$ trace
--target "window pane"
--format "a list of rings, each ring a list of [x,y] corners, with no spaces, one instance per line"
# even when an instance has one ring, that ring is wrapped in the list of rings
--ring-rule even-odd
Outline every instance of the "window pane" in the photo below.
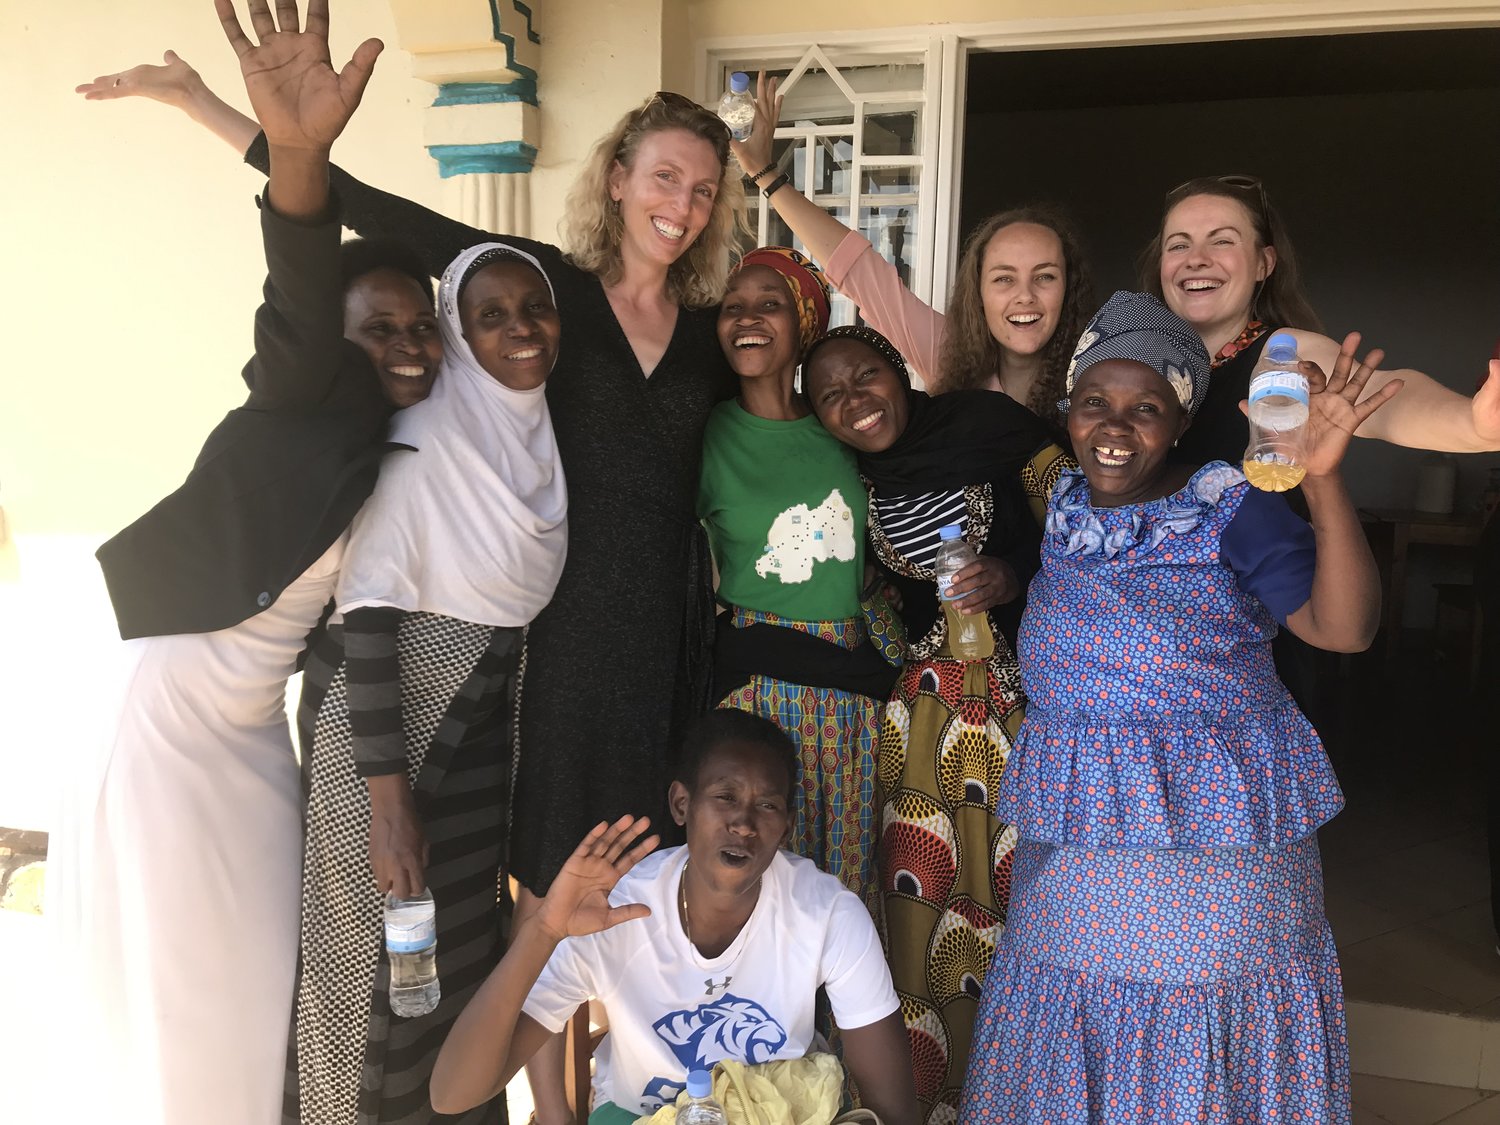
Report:
[[[864,167],[862,194],[871,195],[895,195],[916,194],[919,184],[920,170],[915,167],[876,167]]]
[[[908,287],[912,285],[917,258],[918,236],[916,221],[917,208],[913,205],[860,208],[860,231],[872,244],[880,255],[895,265],[902,283]]]
[[[862,141],[864,155],[891,156],[912,156],[920,154],[920,115],[914,108],[897,112],[871,112],[866,115]]]

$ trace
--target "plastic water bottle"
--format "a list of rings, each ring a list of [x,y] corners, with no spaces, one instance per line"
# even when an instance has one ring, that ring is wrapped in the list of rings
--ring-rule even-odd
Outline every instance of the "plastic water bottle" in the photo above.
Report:
[[[390,965],[390,1004],[393,1014],[405,1017],[421,1016],[430,1013],[437,1007],[440,997],[440,987],[436,966],[436,947],[435,902],[429,890],[425,889],[420,894],[407,898],[388,895],[385,902],[384,921],[386,944]]]
[[[679,1109],[676,1116],[677,1125],[727,1125],[727,1116],[721,1105],[713,1098],[711,1073],[706,1070],[693,1070],[687,1076],[688,1103]]]
[[[1306,474],[1303,464],[1303,429],[1309,416],[1309,383],[1300,370],[1295,336],[1277,332],[1270,339],[1252,373],[1249,390],[1250,441],[1243,459],[1243,470],[1248,481],[1260,490],[1281,492],[1296,487]]]
[[[733,72],[730,77],[730,88],[721,98],[717,108],[717,114],[729,129],[733,138],[738,141],[745,141],[751,134],[755,120],[756,104],[754,97],[749,91],[749,75],[744,72]]]
[[[994,638],[986,613],[964,615],[950,596],[949,591],[956,573],[977,560],[977,555],[962,537],[959,525],[949,525],[939,529],[940,542],[935,561],[936,578],[939,595],[946,619],[949,651],[954,658],[967,662],[988,660],[996,650]]]

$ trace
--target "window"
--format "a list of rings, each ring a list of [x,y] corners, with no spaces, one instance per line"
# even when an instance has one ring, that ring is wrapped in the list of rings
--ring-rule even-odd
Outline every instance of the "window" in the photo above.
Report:
[[[934,101],[926,52],[891,54],[836,52],[813,45],[792,65],[743,58],[723,61],[718,70],[722,89],[734,69],[753,73],[763,66],[780,80],[784,103],[773,151],[795,188],[847,226],[853,226],[896,266],[907,286],[927,301],[933,298],[934,178],[936,143],[928,107]],[[757,191],[747,195],[756,243],[803,246]],[[837,294],[833,301],[832,324],[854,323],[853,304]]]

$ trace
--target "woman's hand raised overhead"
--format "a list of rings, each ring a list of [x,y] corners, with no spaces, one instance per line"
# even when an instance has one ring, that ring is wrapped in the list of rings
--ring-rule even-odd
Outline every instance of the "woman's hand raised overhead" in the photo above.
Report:
[[[249,0],[248,11],[258,45],[245,34],[236,15],[233,0],[215,0],[215,8],[228,40],[238,56],[250,101],[272,148],[327,153],[358,106],[383,45],[377,38],[365,40],[340,72],[332,68],[328,45],[328,0],[309,0],[305,29],[299,30],[296,0],[277,0],[274,18],[266,0]]]

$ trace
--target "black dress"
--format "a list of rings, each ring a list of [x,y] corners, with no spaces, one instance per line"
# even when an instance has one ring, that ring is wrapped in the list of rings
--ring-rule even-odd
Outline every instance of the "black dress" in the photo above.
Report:
[[[332,182],[342,204],[344,223],[361,235],[397,237],[424,254],[429,270],[438,275],[464,248],[499,239],[537,256],[552,280],[563,325],[558,361],[547,383],[547,397],[568,487],[568,558],[552,602],[529,626],[519,708],[519,751],[511,832],[510,873],[541,895],[583,835],[598,822],[627,813],[651,815],[655,824],[665,825],[665,795],[682,726],[708,705],[711,652],[712,591],[706,541],[695,517],[695,503],[704,428],[712,406],[733,394],[735,383],[716,338],[717,309],[681,309],[668,349],[648,378],[643,372],[596,276],[570,265],[555,246],[473,228],[366,185],[335,168]],[[257,138],[245,159],[258,166],[264,159],[264,138]]]

